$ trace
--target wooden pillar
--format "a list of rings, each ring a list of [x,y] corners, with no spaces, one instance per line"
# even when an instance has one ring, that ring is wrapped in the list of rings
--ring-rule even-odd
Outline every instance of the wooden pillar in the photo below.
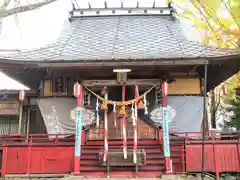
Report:
[[[163,135],[164,151],[165,162],[166,174],[168,174],[172,172],[172,165],[170,157],[170,148],[169,135],[168,118],[167,100],[168,89],[168,85],[167,82],[163,82],[162,85],[162,116],[163,122],[162,120],[163,128],[162,126],[163,131]]]
[[[79,175],[80,173],[80,163],[81,149],[82,133],[82,129],[83,111],[82,107],[83,103],[83,86],[76,83],[74,86],[74,93],[77,99],[76,117],[76,124],[75,141],[75,149],[74,166],[74,175]]]
[[[31,109],[30,104],[28,108],[27,119],[27,123],[26,127],[27,125],[26,129],[26,133],[28,136],[29,132],[30,120],[31,113]]]
[[[203,102],[203,116],[202,131],[202,180],[204,180],[204,176],[205,172],[204,171],[204,162],[205,164],[204,160],[205,160],[204,158],[205,154],[204,149],[205,151],[204,147],[205,139],[205,130],[206,114],[206,106],[207,100],[206,102],[207,90],[207,81],[208,65],[209,64],[205,63],[204,68],[204,89],[203,94],[204,92],[203,97],[204,97]]]
[[[23,101],[20,101],[20,108],[19,112],[20,110],[19,115],[19,119],[18,130],[18,134],[21,134],[22,126],[23,112]]]

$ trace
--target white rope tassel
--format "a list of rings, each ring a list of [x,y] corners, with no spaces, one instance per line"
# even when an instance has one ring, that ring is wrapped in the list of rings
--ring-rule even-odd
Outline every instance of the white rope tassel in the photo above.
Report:
[[[126,128],[124,123],[123,125],[123,138],[126,143]],[[124,159],[127,159],[127,149],[124,145],[123,151],[124,155]]]
[[[97,97],[96,106],[96,126],[99,127],[99,119],[100,121],[99,114],[99,100]]]
[[[136,117],[136,121],[137,123],[138,113],[138,108],[137,103],[135,103],[135,107],[134,112],[135,110],[135,115],[134,116]]]
[[[108,154],[108,134],[107,136],[108,132],[108,128],[107,119],[107,115],[105,112],[105,118],[104,119],[105,123],[104,121],[105,134],[104,143],[104,147],[105,151],[104,152],[104,156],[103,161],[106,162]]]
[[[131,109],[132,115],[131,113],[131,118],[134,118],[134,104],[133,103]]]
[[[134,111],[133,124],[134,138],[134,142],[133,157],[133,161],[136,165],[137,161],[137,103],[133,104],[135,105],[134,108],[133,113]]]
[[[114,119],[114,126],[116,129],[117,124],[116,123],[116,104],[113,105]]]
[[[148,114],[147,104],[146,95],[145,93],[144,98],[144,109],[145,109],[144,113],[145,115]]]
[[[116,112],[116,104],[114,104],[113,107],[113,112]]]
[[[136,153],[137,149],[137,130],[135,129],[137,129],[135,125],[134,130],[134,143],[136,147],[134,148],[133,159],[133,160],[136,165],[137,162],[137,151]]]

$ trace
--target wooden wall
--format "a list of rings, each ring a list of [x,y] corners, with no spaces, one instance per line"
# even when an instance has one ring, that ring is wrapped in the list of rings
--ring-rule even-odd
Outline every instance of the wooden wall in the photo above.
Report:
[[[137,128],[138,132],[138,138],[141,139],[157,139],[157,129],[147,124],[143,121],[139,119],[138,120]],[[109,139],[122,139],[122,134],[121,119],[118,118],[117,121],[117,126],[115,129],[114,124],[113,114],[111,113],[108,117],[108,131],[109,129],[108,135]],[[100,125],[98,129],[95,124],[88,130],[87,140],[103,140],[104,138],[104,124],[103,119],[101,122],[100,120]],[[133,131],[132,120],[131,118],[127,118],[127,138],[129,139],[133,139]]]
[[[200,79],[198,78],[177,78],[176,81],[170,84],[169,85],[169,94],[172,95],[186,95],[201,94],[201,90]],[[74,82],[71,80],[65,82],[63,90],[60,92],[55,91],[53,87],[54,87],[52,80],[44,80],[44,86],[43,93],[42,95],[46,97],[57,96],[72,96],[73,94],[73,88]],[[101,87],[99,87],[100,89],[104,87],[104,85]],[[140,88],[141,91],[141,85],[139,88]],[[146,88],[147,87],[143,88],[146,89]]]
[[[201,94],[201,90],[200,79],[198,78],[184,78],[180,79],[176,79],[176,81],[170,84],[169,85],[169,94],[172,95],[174,94],[179,95],[197,94]]]
[[[19,115],[19,101],[15,100],[0,100],[0,114],[1,116],[5,116],[10,115],[8,116],[15,115],[15,116]]]

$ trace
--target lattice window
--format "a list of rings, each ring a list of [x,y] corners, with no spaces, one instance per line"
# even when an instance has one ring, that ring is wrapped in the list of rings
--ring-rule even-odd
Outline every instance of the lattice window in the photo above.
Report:
[[[84,91],[83,96],[83,106],[90,106],[91,104],[91,94],[86,91]]]
[[[68,89],[68,78],[69,77],[60,75],[58,76],[54,76],[53,81],[53,94],[56,95],[67,95]]]
[[[155,90],[156,104],[161,105],[162,105],[162,91],[161,84],[157,86],[156,86]]]

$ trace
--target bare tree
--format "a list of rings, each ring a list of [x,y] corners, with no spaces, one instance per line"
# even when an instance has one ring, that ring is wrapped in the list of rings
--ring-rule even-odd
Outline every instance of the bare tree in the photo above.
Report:
[[[26,5],[20,5],[20,0],[0,0],[0,31],[1,33],[2,25],[2,20],[7,17],[13,15],[19,14],[20,13],[34,10],[58,0],[47,0],[37,1],[37,3]],[[16,5],[15,7],[11,8],[9,8],[10,3],[12,3],[13,1]]]

